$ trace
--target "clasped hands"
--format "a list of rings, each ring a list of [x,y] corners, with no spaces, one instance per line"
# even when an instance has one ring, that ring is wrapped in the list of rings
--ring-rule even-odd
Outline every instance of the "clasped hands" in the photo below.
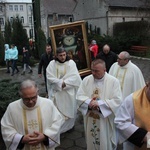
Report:
[[[44,134],[36,131],[35,131],[31,134],[24,135],[23,140],[22,138],[22,143],[35,146],[44,141],[46,137],[45,136]]]
[[[98,110],[99,112],[99,106],[97,101],[96,98],[92,98],[92,99],[89,104],[89,108],[93,110]]]

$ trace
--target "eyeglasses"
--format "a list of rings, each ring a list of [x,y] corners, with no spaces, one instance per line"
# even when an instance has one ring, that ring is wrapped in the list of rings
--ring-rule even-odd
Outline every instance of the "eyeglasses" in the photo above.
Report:
[[[23,101],[27,102],[31,101],[35,101],[37,99],[37,95],[32,97],[27,98],[23,98],[22,97]]]
[[[127,59],[122,59],[118,57],[118,60],[125,60]]]

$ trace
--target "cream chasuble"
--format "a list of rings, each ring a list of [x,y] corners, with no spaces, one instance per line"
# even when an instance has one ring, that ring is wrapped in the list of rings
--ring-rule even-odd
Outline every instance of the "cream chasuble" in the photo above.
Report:
[[[38,131],[42,133],[43,131],[42,120],[41,116],[41,112],[39,106],[37,108],[31,111],[29,110],[23,109],[23,114],[24,126],[25,134],[33,133],[34,131]],[[36,146],[32,146],[26,145],[24,149],[27,150],[44,150],[47,148],[44,148],[44,144],[42,144],[44,143],[40,144]]]
[[[115,150],[117,145],[116,138],[116,132],[113,120],[114,120],[114,116],[116,112],[116,110],[119,106],[121,102],[122,94],[121,96],[121,91],[119,83],[119,81],[115,78],[106,73],[105,74],[104,78],[97,80],[94,79],[92,75],[85,77],[78,91],[77,96],[79,111],[81,111],[84,117],[84,123],[86,136],[87,150]],[[98,101],[99,106],[102,113],[98,111],[94,110],[88,110],[88,106],[90,102],[93,98]]]
[[[48,94],[50,99],[53,100],[53,101],[57,108],[64,117],[66,121],[64,125],[61,130],[61,134],[63,132],[65,132],[73,127],[75,122],[77,109],[76,104],[76,93],[81,82],[81,79],[75,63],[73,60],[70,60],[63,63],[59,63],[59,62],[54,60],[49,63],[49,64],[46,71],[47,71],[47,78]],[[65,82],[66,86],[66,87],[62,89],[62,83]]]
[[[48,90],[48,94],[50,99],[54,100],[54,102],[59,111],[65,116],[69,118],[74,118],[76,113],[75,114],[76,108],[76,100],[75,98],[77,90],[81,82],[81,78],[80,77],[74,61],[70,60],[63,63],[60,63],[54,60],[52,61],[51,61],[47,68],[47,72]],[[63,90],[62,88],[62,83],[65,82],[66,86]]]
[[[87,146],[89,150],[91,149],[96,150],[98,150],[100,146],[100,131],[101,133],[99,125],[100,123],[100,113],[97,111],[92,111],[94,110],[90,111],[89,112],[89,116],[85,123],[87,123],[88,121],[87,128],[90,132],[87,132],[87,137],[90,137],[88,138],[87,139]],[[104,82],[104,78],[100,80],[96,80],[95,78],[94,83],[95,87],[94,87],[91,97],[91,99],[97,100],[97,101],[101,99],[101,97],[103,89]],[[102,140],[101,141],[102,143]]]
[[[124,81],[125,81],[125,77],[127,70],[127,68],[118,68],[117,72],[116,77],[119,81],[121,86],[121,90],[123,91]]]
[[[124,66],[120,66],[119,67],[118,62],[114,63],[111,67],[109,71],[109,74],[117,78],[120,82],[121,89],[122,91],[123,99],[124,99],[129,95],[134,92],[144,87],[145,85],[145,83],[144,78],[140,69],[130,61]]]

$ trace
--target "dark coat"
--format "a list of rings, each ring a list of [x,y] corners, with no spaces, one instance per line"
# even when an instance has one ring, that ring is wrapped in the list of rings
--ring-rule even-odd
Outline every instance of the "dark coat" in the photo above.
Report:
[[[53,53],[50,54],[49,59],[47,53],[43,53],[45,54],[42,54],[39,64],[38,69],[38,74],[41,74],[42,70],[43,67],[43,74],[46,75],[46,69],[50,61],[53,60]]]
[[[109,72],[109,70],[112,65],[112,64],[116,62],[118,58],[117,54],[113,53],[115,52],[110,51],[108,52],[110,53],[106,54],[102,51],[95,57],[103,60],[104,60],[106,64],[106,71]]]
[[[29,64],[30,60],[30,55],[28,51],[24,52],[23,53],[23,63]]]

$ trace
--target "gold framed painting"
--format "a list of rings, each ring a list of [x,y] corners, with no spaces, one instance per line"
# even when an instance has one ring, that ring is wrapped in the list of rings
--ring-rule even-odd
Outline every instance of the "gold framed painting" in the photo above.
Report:
[[[87,36],[85,24],[85,21],[76,21],[78,22],[74,22],[65,24],[50,26],[50,33],[52,45],[53,50],[55,55],[56,55],[56,49],[59,47],[64,47],[67,52],[68,56],[75,61],[76,64],[78,69],[81,76],[83,76],[87,75],[91,73],[90,66],[91,59],[90,58],[90,54],[88,49]]]

